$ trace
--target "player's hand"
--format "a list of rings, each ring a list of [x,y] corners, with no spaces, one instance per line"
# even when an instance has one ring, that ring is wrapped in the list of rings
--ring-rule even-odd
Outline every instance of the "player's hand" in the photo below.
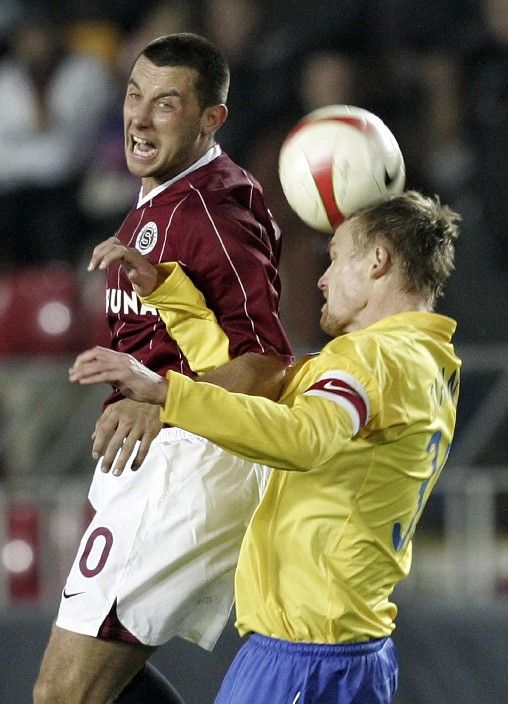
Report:
[[[158,405],[164,405],[169,384],[165,378],[150,370],[132,356],[101,347],[94,347],[77,356],[69,372],[70,381],[86,385],[100,383],[109,383],[119,389],[123,395],[132,400],[152,404],[158,413]],[[109,411],[104,422],[99,421],[100,435],[95,432],[94,452],[100,453],[106,444],[106,456],[102,463],[103,471],[108,472],[118,451],[122,447],[120,456],[115,463],[114,474],[120,474],[133,450],[137,440],[143,441],[136,456],[137,461],[144,459],[150,443],[160,428],[160,424],[156,429],[150,422],[144,427],[146,420],[140,421],[139,416],[133,423],[131,406],[130,415],[122,419],[120,414],[113,410]],[[120,406],[120,411],[126,410]],[[120,402],[112,405],[117,406]]]
[[[101,470],[106,473],[113,469],[113,474],[120,475],[123,471],[138,442],[137,451],[132,463],[132,470],[138,469],[145,459],[152,441],[157,435],[162,427],[159,417],[159,406],[140,402],[126,398],[108,405],[97,422],[92,437],[93,441],[92,454],[95,460],[102,456]]]
[[[140,253],[134,248],[123,245],[117,237],[111,237],[96,246],[93,251],[88,267],[88,271],[105,270],[109,264],[118,260],[126,273],[137,295],[146,296],[150,294],[162,283],[161,276],[165,276]]]
[[[69,380],[84,385],[107,383],[115,387],[125,396],[134,400],[154,404],[164,405],[168,388],[168,383],[166,379],[149,369],[129,354],[115,351],[104,347],[97,346],[78,355],[69,371]]]

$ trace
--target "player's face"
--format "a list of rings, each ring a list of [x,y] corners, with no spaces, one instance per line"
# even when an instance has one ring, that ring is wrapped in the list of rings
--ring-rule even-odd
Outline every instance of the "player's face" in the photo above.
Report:
[[[174,177],[201,157],[211,144],[210,132],[207,128],[207,110],[201,112],[195,88],[197,73],[194,69],[180,66],[170,66],[158,67],[142,55],[135,63],[129,81],[125,97],[123,110],[126,160],[129,171],[142,179],[144,193]]]
[[[318,285],[326,299],[321,311],[321,319],[320,324],[323,331],[333,337],[358,329],[363,326],[359,321],[362,312],[368,303],[372,282],[371,276],[372,258],[372,251],[361,252],[355,247],[352,235],[352,221],[346,221],[337,230],[331,241],[329,249],[331,263],[325,273],[319,278]]]

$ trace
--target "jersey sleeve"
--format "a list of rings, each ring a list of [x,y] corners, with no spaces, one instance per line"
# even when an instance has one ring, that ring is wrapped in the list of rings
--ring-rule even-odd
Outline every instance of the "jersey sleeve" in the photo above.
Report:
[[[207,438],[227,450],[250,460],[281,469],[303,471],[325,464],[333,458],[341,446],[354,435],[355,427],[350,413],[343,405],[318,396],[304,393],[298,395],[290,406],[263,398],[228,392],[221,388],[204,382],[197,383],[176,372],[168,372],[170,387],[166,404],[161,413],[161,420]]]
[[[207,307],[203,294],[196,288],[177,263],[169,262],[158,266],[167,276],[163,283],[149,296],[141,297],[142,303],[156,308],[167,329],[168,334],[174,339],[185,356],[192,370],[199,375],[211,370],[229,361],[229,339],[218,323],[214,313]]]
[[[293,360],[290,345],[279,319],[279,304],[280,288],[278,270],[278,257],[275,253],[261,226],[251,219],[241,220],[246,217],[241,208],[223,203],[222,205],[208,208],[204,206],[198,216],[193,218],[184,247],[185,263],[193,262],[188,272],[193,282],[213,307],[217,320],[230,340],[230,357],[236,357],[247,352],[274,352],[289,362]],[[186,225],[183,220],[180,227],[184,230]],[[184,212],[179,217],[184,218]]]

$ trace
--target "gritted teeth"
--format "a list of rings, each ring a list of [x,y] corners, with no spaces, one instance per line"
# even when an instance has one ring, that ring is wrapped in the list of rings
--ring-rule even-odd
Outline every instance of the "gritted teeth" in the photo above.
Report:
[[[133,151],[137,153],[146,155],[156,151],[156,148],[154,144],[143,138],[135,137],[137,136],[132,135]]]
[[[132,138],[135,143],[142,144],[146,144],[151,146],[155,146],[147,140],[143,138],[138,138],[140,137],[133,136]]]

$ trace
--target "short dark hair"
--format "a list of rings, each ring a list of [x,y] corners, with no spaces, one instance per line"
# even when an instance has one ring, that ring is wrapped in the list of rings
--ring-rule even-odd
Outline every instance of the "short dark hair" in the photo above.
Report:
[[[359,227],[354,229],[355,240],[362,247],[379,237],[386,245],[392,257],[399,262],[402,273],[404,290],[408,292],[419,292],[425,294],[432,307],[443,292],[444,285],[454,268],[455,241],[459,234],[458,224],[461,216],[446,205],[442,205],[438,196],[427,197],[416,191],[407,191],[402,194],[360,211],[352,219],[358,219]]]
[[[225,103],[227,99],[230,77],[230,73],[228,63],[224,55],[206,38],[192,33],[177,33],[159,37],[151,42],[137,57],[143,56],[157,66],[182,66],[195,69],[198,75],[196,86],[196,91],[199,104],[202,110],[208,106]]]

